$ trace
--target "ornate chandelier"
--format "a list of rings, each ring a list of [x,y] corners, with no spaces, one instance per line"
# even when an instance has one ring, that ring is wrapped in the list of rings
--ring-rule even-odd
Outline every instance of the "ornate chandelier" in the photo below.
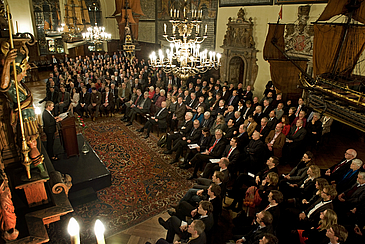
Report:
[[[181,20],[179,10],[172,10],[171,8],[169,21],[172,25],[172,36],[168,36],[166,33],[167,25],[164,23],[164,33],[163,37],[170,43],[170,49],[166,49],[166,58],[161,48],[158,52],[158,57],[154,51],[150,56],[151,64],[154,67],[162,68],[164,72],[173,74],[179,76],[182,80],[186,80],[189,76],[200,73],[204,73],[212,68],[219,69],[221,54],[206,50],[202,51],[200,50],[201,46],[200,44],[207,38],[207,25],[205,25],[204,35],[201,35],[202,10],[199,11],[195,10],[191,10],[190,19],[187,17],[185,8],[184,6],[183,17]],[[195,28],[195,37],[191,37],[194,30]]]
[[[96,44],[100,43],[104,41],[112,39],[111,38],[111,34],[105,32],[105,27],[98,27],[96,22],[95,25],[96,26],[87,28],[87,32],[82,33],[83,39]]]

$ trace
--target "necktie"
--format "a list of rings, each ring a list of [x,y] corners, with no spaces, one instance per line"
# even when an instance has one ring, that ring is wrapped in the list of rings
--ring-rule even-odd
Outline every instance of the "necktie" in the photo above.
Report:
[[[265,127],[261,127],[260,131],[260,135],[261,133],[264,128]]]
[[[140,96],[138,96],[134,104],[135,105],[136,105],[138,101]]]
[[[219,140],[215,140],[215,142],[212,147],[209,148],[209,152],[212,152],[213,148],[214,148],[218,141]]]
[[[233,99],[236,97],[233,96],[230,100],[229,105],[231,105],[233,101]]]
[[[246,116],[249,110],[247,107],[246,110],[243,116],[243,118],[246,118]]]
[[[293,135],[294,136],[296,134],[299,129],[299,128],[298,126]]]
[[[108,93],[106,93],[106,96],[105,103],[109,102],[108,101]]]
[[[192,136],[195,130],[195,127],[190,134],[190,136]]]
[[[228,159],[232,151],[232,147],[231,147],[227,155],[227,157]]]
[[[160,110],[157,114],[156,116],[157,118],[164,109],[163,107],[161,110],[160,108]]]
[[[297,118],[300,111],[301,107],[301,105],[299,105],[295,114],[295,115]]]
[[[204,120],[203,126],[201,127],[205,127],[207,122],[207,120]]]
[[[331,173],[333,173],[341,167],[348,161],[346,160],[344,160],[344,161],[340,163],[340,164],[335,167]]]

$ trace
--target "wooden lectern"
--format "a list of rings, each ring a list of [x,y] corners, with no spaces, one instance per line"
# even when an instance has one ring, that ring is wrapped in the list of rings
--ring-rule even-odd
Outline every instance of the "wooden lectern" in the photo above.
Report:
[[[75,117],[73,115],[72,117],[68,116],[68,117],[62,120],[59,124],[59,134],[61,142],[66,152],[68,158],[69,157],[79,155],[79,152],[77,138],[75,121]]]

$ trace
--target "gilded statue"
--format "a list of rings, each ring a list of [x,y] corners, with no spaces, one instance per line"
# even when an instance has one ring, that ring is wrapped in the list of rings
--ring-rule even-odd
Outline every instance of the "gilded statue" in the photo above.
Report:
[[[14,78],[13,68],[11,65],[14,60],[16,64],[16,71],[18,83],[19,94],[19,98],[21,106],[21,113],[23,120],[25,141],[30,149],[29,156],[33,165],[39,169],[42,178],[46,178],[48,175],[43,164],[43,155],[41,155],[37,147],[37,140],[39,137],[38,126],[33,105],[33,98],[31,92],[23,82],[26,75],[27,69],[29,69],[28,58],[28,50],[23,46],[18,50],[14,49],[10,50],[10,44],[4,41],[1,45],[1,50],[3,55],[2,59],[2,66],[0,86],[0,91],[6,96],[8,101],[9,101],[11,110],[10,123],[13,129],[15,135],[20,135],[19,130],[19,114],[18,109],[16,88]],[[19,136],[17,136],[16,140],[19,145]],[[28,171],[28,179],[30,175]]]

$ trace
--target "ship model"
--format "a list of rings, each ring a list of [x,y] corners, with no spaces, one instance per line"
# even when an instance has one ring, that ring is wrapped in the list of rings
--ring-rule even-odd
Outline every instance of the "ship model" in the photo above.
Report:
[[[304,89],[304,95],[308,106],[321,113],[331,117],[336,120],[355,128],[365,133],[365,77],[354,73],[354,69],[359,63],[359,59],[365,48],[365,1],[361,0],[330,0],[319,18],[314,24],[313,57],[313,75],[307,74],[307,60],[295,58],[289,55],[285,50],[284,33],[285,25],[277,23],[269,25],[269,29],[264,49],[264,59],[270,63],[270,69],[272,80],[275,86],[283,92],[296,95]],[[325,22],[338,15],[345,15],[347,20],[343,23],[333,23]]]
[[[62,35],[64,41],[69,43],[81,41],[83,40],[82,34],[87,28],[91,26],[90,21],[89,12],[87,8],[84,0],[68,0],[65,6],[65,22],[64,31]]]
[[[126,36],[124,35],[130,31],[132,42],[138,41],[138,32],[139,20],[140,16],[145,15],[142,10],[140,3],[140,0],[115,0],[115,12],[111,15],[116,18],[118,24],[120,40],[125,43]]]

